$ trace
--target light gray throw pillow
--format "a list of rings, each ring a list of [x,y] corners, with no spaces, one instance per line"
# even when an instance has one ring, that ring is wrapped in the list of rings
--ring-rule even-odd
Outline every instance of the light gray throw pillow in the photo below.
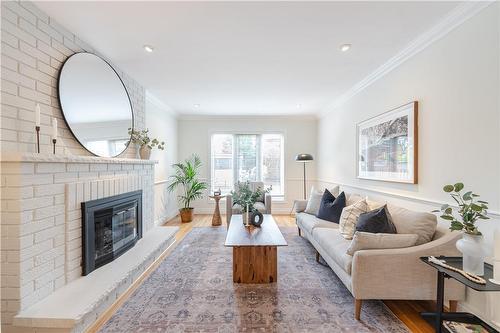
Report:
[[[350,245],[347,250],[346,253],[353,256],[355,252],[360,250],[375,249],[385,249],[402,248],[414,246],[416,243],[419,235],[413,234],[397,234],[375,233],[363,232],[357,231],[354,235]]]

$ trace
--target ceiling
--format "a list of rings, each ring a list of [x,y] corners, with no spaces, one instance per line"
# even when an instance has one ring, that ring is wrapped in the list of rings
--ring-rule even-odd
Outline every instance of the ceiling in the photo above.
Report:
[[[456,6],[457,2],[141,2],[105,2],[67,1],[63,2],[36,2],[37,6],[108,58],[116,65],[140,82],[154,96],[180,114],[240,115],[280,115],[315,114],[373,71],[437,22]],[[341,52],[338,47],[345,43],[353,44],[348,52]],[[146,44],[154,46],[154,52],[148,53],[142,48]]]

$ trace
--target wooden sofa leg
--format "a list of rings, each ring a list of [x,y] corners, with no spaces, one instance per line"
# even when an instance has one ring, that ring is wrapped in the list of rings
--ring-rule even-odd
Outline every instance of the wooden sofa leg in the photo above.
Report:
[[[449,300],[449,312],[457,312],[457,309],[458,301],[454,300]]]
[[[298,228],[298,235],[301,236],[301,230],[302,229]]]
[[[362,300],[358,299],[355,299],[355,319],[359,321],[360,319],[361,308],[362,304]]]

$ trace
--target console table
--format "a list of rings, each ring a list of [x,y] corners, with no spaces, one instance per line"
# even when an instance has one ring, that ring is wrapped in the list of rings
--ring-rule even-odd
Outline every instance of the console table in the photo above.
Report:
[[[476,283],[469,280],[459,273],[431,262],[429,262],[428,257],[420,257],[421,261],[436,269],[438,273],[437,280],[437,289],[436,312],[424,312],[420,315],[425,319],[433,322],[435,328],[435,332],[439,333],[443,332],[443,328],[442,324],[443,320],[480,325],[490,333],[499,333],[493,328],[478,317],[470,313],[462,312],[444,312],[443,308],[444,296],[444,284],[445,278],[452,278],[468,287],[478,291],[489,292],[500,291],[500,286],[489,281],[493,276],[493,266],[485,263],[483,278],[487,281],[485,285]],[[441,256],[436,259],[444,260],[446,264],[456,268],[462,269],[462,257],[449,257]],[[449,331],[445,329],[444,332]]]

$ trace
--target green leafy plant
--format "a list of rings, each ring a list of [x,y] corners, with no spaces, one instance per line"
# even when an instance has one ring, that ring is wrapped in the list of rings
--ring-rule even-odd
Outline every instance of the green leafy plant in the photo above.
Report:
[[[440,210],[436,210],[433,212],[441,212],[441,218],[451,222],[450,229],[451,230],[465,231],[463,232],[473,235],[482,235],[475,224],[480,219],[486,220],[490,218],[487,216],[488,202],[477,199],[479,195],[472,192],[473,191],[468,191],[462,194],[464,187],[464,183],[457,183],[453,185],[445,185],[443,188],[444,192],[449,193],[450,195],[458,205],[458,208],[454,208],[447,204],[442,205]],[[460,217],[460,221],[454,214],[454,209]]]
[[[146,146],[151,149],[155,148],[155,147],[160,150],[164,150],[165,142],[161,142],[157,139],[155,138],[151,139],[149,136],[149,129],[138,131],[131,128],[129,128],[128,133],[131,137],[131,141],[135,144],[137,144],[141,146]]]
[[[254,191],[251,189],[249,180],[245,182],[238,182],[236,186],[236,190],[231,192],[233,199],[233,205],[237,204],[241,206],[243,212],[246,212],[247,204],[250,211],[254,210],[254,205],[265,193],[269,193],[273,187],[269,187],[266,189],[262,189],[259,187]]]
[[[175,170],[175,174],[170,176],[171,182],[168,187],[169,192],[174,192],[178,186],[182,187],[182,194],[178,196],[180,202],[184,209],[190,209],[192,201],[203,197],[203,193],[207,188],[207,183],[199,180],[198,177],[199,170],[202,165],[200,158],[194,154],[191,157],[180,163],[173,164],[172,166]]]

